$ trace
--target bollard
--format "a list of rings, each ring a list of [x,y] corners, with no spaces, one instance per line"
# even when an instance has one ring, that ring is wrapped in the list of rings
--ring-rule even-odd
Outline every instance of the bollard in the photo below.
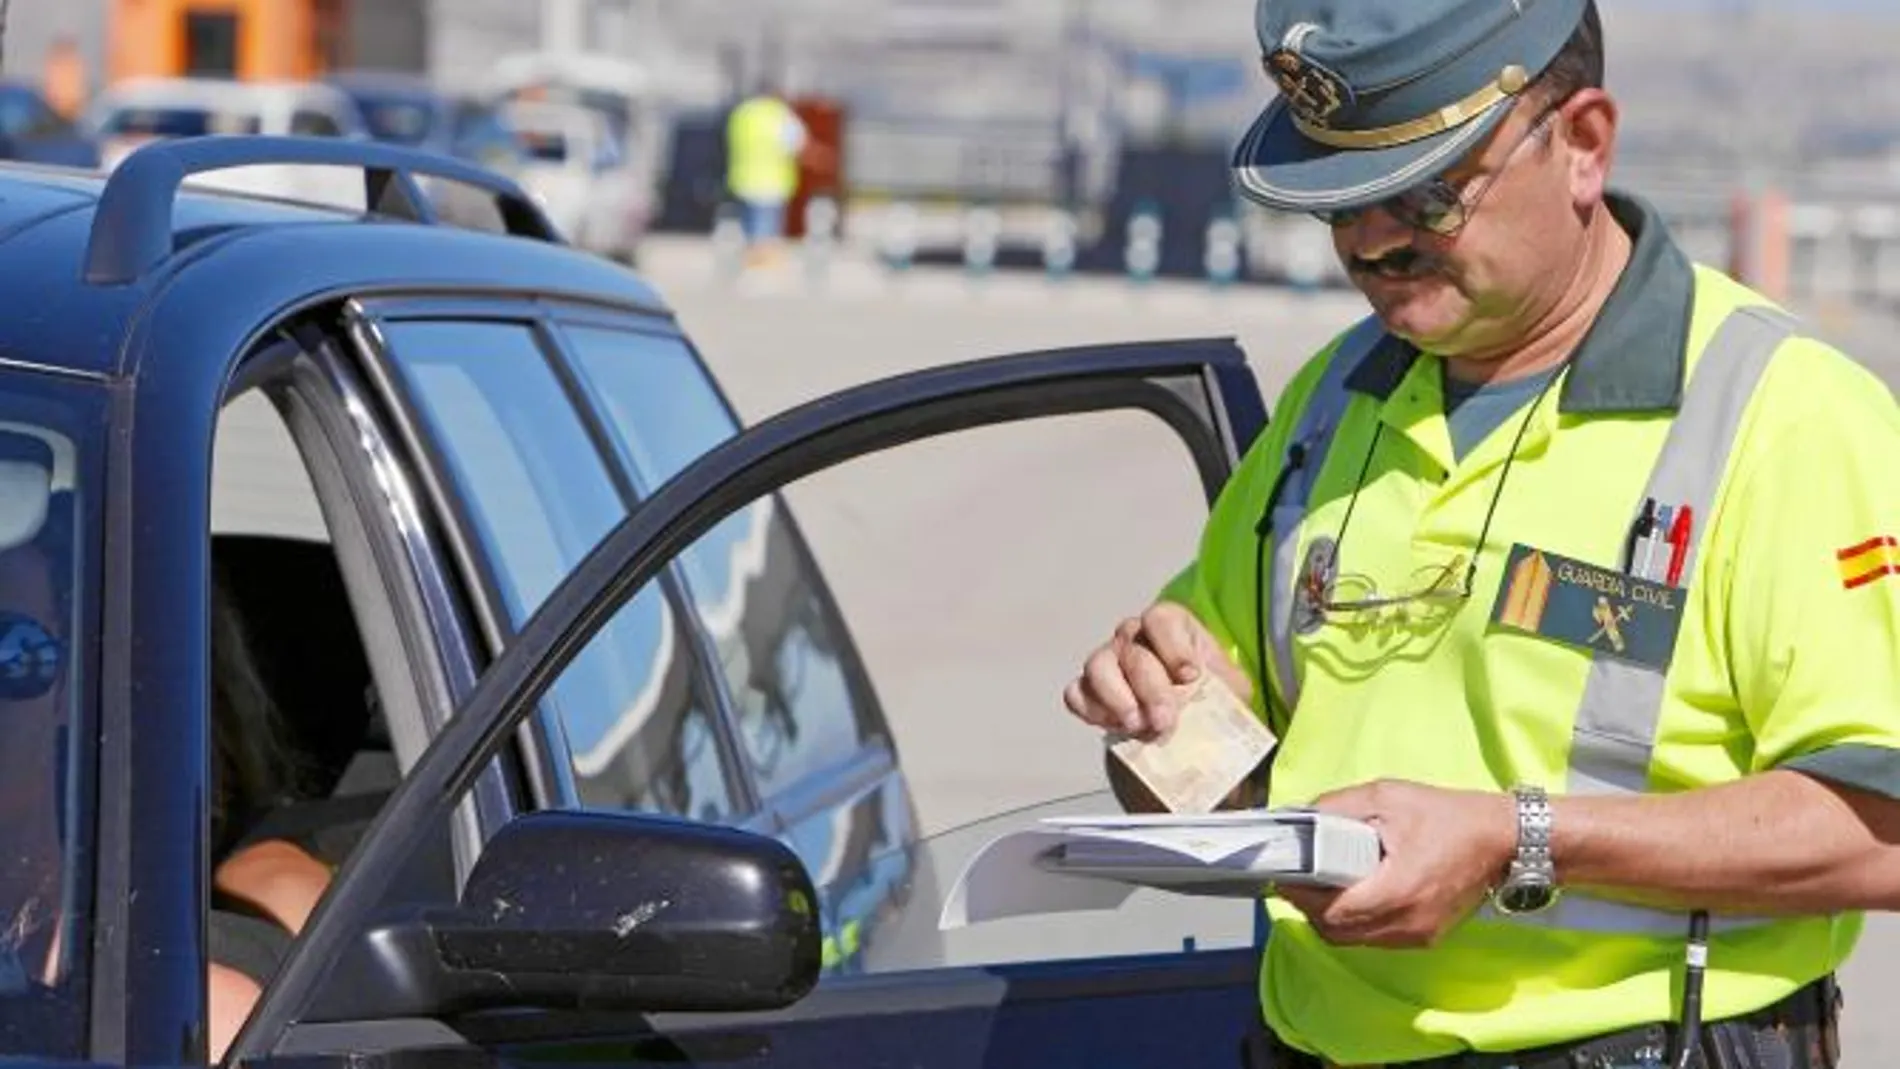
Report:
[[[879,246],[879,255],[886,268],[895,272],[905,271],[912,265],[916,253],[918,221],[916,207],[906,202],[890,205],[885,214]]]
[[[978,206],[967,211],[964,217],[964,236],[963,255],[966,272],[972,279],[987,276],[994,266],[998,251],[1001,229],[1001,216],[996,210]]]
[[[1208,225],[1204,251],[1204,267],[1209,281],[1216,290],[1226,289],[1237,280],[1242,264],[1242,230],[1237,220],[1230,212],[1215,215]]]
[[[1163,225],[1158,206],[1152,200],[1143,202],[1129,218],[1124,254],[1125,266],[1130,280],[1138,284],[1145,284],[1153,280],[1160,266]]]
[[[1788,252],[1788,282],[1790,294],[1803,299],[1813,298],[1820,291],[1819,279],[1822,249],[1838,228],[1839,212],[1830,206],[1818,204],[1801,204],[1790,207],[1787,218]]]
[[[726,201],[717,207],[711,235],[715,270],[718,275],[727,279],[736,278],[744,271],[747,243],[741,211],[738,205]]]
[[[1059,282],[1069,277],[1073,270],[1077,259],[1077,239],[1078,227],[1074,214],[1063,209],[1050,217],[1044,237],[1042,252],[1045,270],[1048,279],[1053,282]]]
[[[1858,301],[1874,305],[1883,299],[1882,268],[1888,250],[1900,236],[1900,210],[1888,204],[1865,205],[1851,216],[1849,238],[1854,260],[1853,297]]]
[[[1323,285],[1330,265],[1335,262],[1330,237],[1323,224],[1296,221],[1283,230],[1283,245],[1285,252],[1283,268],[1288,285],[1302,293],[1316,293]]]
[[[821,285],[826,281],[835,252],[840,221],[840,213],[837,201],[829,196],[816,196],[809,201],[805,210],[806,225],[803,246],[805,266],[808,284]]]

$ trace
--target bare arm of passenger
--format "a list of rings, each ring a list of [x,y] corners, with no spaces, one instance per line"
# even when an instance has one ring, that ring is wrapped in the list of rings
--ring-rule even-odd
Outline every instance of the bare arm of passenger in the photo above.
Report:
[[[214,1064],[220,1060],[242,1026],[261,994],[261,988],[255,981],[236,970],[214,963],[210,966],[208,988],[208,1042],[210,1059]]]
[[[328,885],[332,874],[327,866],[300,848],[284,840],[271,839],[251,844],[237,851],[219,865],[214,875],[214,882],[219,890],[250,903],[265,912],[293,934],[299,933]]]

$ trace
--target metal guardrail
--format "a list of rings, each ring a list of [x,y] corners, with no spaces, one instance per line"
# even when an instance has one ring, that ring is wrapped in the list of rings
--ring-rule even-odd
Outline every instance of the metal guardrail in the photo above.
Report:
[[[1348,284],[1324,226],[1313,220],[1252,209],[1212,213],[1205,225],[1185,229],[1150,203],[1112,227],[1096,212],[1076,214],[1051,206],[991,207],[979,204],[922,203],[900,199],[846,207],[826,198],[801,252],[808,281],[822,287],[831,268],[853,250],[899,275],[922,263],[959,267],[974,281],[1003,270],[1038,271],[1056,283],[1082,274],[1122,276],[1136,286],[1164,277],[1201,280],[1214,290],[1255,283],[1314,291]],[[1774,298],[1810,305],[1900,306],[1900,201],[1855,204],[1788,203],[1784,210],[1770,211],[1777,199],[1720,197],[1701,190],[1680,198],[1665,191],[1638,191],[1651,201],[1691,260],[1737,275]],[[734,278],[741,272],[737,218],[716,227],[715,245],[728,250],[721,260]],[[1173,250],[1163,271],[1163,246]]]

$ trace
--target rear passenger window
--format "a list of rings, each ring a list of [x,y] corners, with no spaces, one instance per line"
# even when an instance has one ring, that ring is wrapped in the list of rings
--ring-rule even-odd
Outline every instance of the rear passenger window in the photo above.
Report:
[[[384,328],[392,354],[450,477],[469,533],[478,543],[492,583],[514,629],[524,624],[554,588],[625,515],[624,503],[532,329],[521,325],[434,321],[389,323]],[[734,807],[716,736],[716,715],[686,634],[660,586],[654,584],[632,599],[555,681],[546,703],[569,742],[577,791],[584,803],[716,820],[732,814]]]
[[[740,718],[741,747],[764,797],[854,758],[869,744],[887,742],[887,732],[838,615],[780,498],[768,496],[727,518],[681,556],[698,619],[717,647],[723,676]],[[603,413],[616,447],[646,493],[736,432],[738,425],[691,350],[676,337],[572,326],[566,330],[586,386]]]

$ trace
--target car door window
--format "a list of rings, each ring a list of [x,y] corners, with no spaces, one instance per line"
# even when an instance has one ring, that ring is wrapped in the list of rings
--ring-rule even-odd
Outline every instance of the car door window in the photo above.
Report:
[[[1255,921],[1245,902],[1186,903],[1144,892],[1116,911],[1021,919],[940,933],[937,913],[961,865],[995,834],[1035,823],[1030,814],[949,833],[988,814],[1099,790],[1102,783],[1101,739],[1062,713],[1059,694],[1083,656],[1120,617],[1146,603],[1191,550],[1207,509],[1207,462],[1180,449],[1186,432],[1156,413],[1206,387],[1189,376],[1126,391],[1124,406],[1102,403],[1111,391],[1078,375],[1079,410],[1012,422],[1010,413],[1032,407],[1024,396],[974,398],[953,424],[978,424],[850,460],[782,485],[729,513],[678,558],[697,586],[730,591],[749,535],[790,500],[848,620],[887,721],[902,786],[869,807],[839,790],[787,820],[784,833],[815,876],[832,956],[845,972],[893,972],[952,963],[992,963],[1249,945]],[[564,330],[587,383],[656,508],[681,466],[728,441],[734,425],[715,393],[701,384],[692,351],[676,339],[575,327]],[[796,767],[805,753],[848,734],[822,720],[794,735],[780,764]],[[822,697],[808,674],[793,708],[821,718],[849,705],[849,692]],[[754,687],[746,642],[720,648],[733,690]],[[771,584],[739,585],[741,611],[771,604]],[[1068,813],[1114,811],[1118,803],[1099,795],[1077,800]],[[760,750],[772,717],[753,713],[747,749]],[[826,453],[853,448],[856,432],[826,442]],[[780,403],[801,399],[790,376],[783,378]],[[803,412],[815,418],[838,404],[830,398]],[[818,638],[820,655],[851,646]],[[836,767],[816,758],[799,771]],[[806,792],[778,783],[801,802]]]
[[[98,576],[106,394],[29,372],[10,369],[0,374],[0,848],[7,863],[0,867],[0,1048],[10,1055],[59,1059],[83,1057],[90,962],[94,801],[85,793],[98,730],[89,711],[96,694]]]
[[[739,714],[741,746],[764,797],[844,764],[887,733],[865,680],[855,671],[845,632],[781,499],[767,496],[719,524],[680,556],[699,621],[718,649],[725,681]],[[739,426],[694,353],[677,337],[574,325],[565,329],[583,380],[604,416],[616,446],[644,490],[651,490],[737,431]]]
[[[526,621],[552,590],[625,514],[626,506],[530,326],[446,321],[404,321],[385,325],[390,351],[433,438],[468,526],[488,564],[488,578],[513,630]],[[736,808],[716,739],[715,710],[678,619],[661,586],[637,595],[594,639],[553,686],[548,702],[573,749],[576,786],[583,802],[716,820]]]

